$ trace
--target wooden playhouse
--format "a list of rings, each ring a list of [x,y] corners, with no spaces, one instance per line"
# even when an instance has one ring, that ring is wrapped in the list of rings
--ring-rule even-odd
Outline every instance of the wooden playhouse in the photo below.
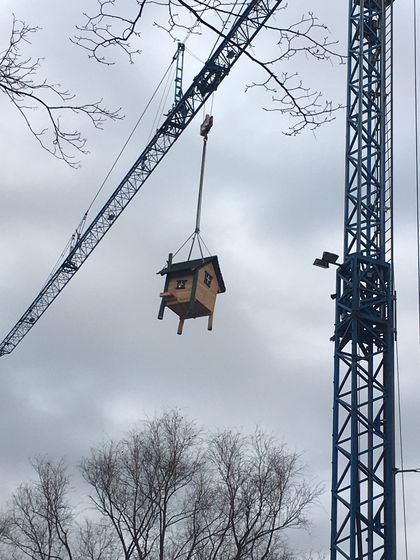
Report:
[[[213,316],[217,294],[225,292],[225,287],[217,256],[212,256],[176,263],[172,263],[172,257],[170,253],[167,266],[159,272],[162,276],[166,276],[164,290],[160,295],[162,299],[158,316],[162,320],[166,306],[179,316],[180,320],[177,333],[182,334],[184,320],[197,317],[208,316],[208,330],[212,330]]]

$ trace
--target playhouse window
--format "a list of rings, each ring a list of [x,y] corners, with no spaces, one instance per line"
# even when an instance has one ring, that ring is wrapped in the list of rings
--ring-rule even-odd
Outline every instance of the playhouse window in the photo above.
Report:
[[[206,271],[205,270],[204,282],[208,288],[209,286],[210,288],[212,280],[212,276]]]
[[[176,289],[185,289],[187,280],[177,280],[176,287]]]

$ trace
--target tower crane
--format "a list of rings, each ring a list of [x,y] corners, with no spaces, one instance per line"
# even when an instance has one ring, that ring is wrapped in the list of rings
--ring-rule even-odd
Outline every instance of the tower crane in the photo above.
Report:
[[[166,154],[207,100],[227,75],[233,66],[283,0],[251,0],[236,20],[229,32],[225,34],[219,46],[209,58],[183,96],[179,87],[181,79],[181,69],[177,65],[175,103],[164,122],[110,197],[74,245],[72,249],[15,325],[0,344],[0,356],[10,353],[17,346],[73,277],[125,209]]]
[[[338,255],[327,253],[313,263],[326,268],[331,264],[337,264],[335,318],[334,391],[333,418],[331,549],[331,560],[396,560],[395,497],[394,358],[395,331],[393,266],[392,171],[392,22],[393,0],[349,0],[349,26],[344,233],[344,262],[338,265]]]
[[[333,436],[332,474],[331,560],[396,560],[395,503],[394,365],[395,303],[393,271],[392,166],[392,22],[393,0],[349,0],[349,21],[344,238],[343,263],[338,263],[338,256],[327,252],[313,263],[325,268],[337,264],[335,303]],[[251,0],[213,55],[208,60],[187,91],[179,99],[156,134],[52,277],[0,345],[0,355],[8,354],[15,348],[74,275],[123,211],[208,98],[215,90],[282,0]]]

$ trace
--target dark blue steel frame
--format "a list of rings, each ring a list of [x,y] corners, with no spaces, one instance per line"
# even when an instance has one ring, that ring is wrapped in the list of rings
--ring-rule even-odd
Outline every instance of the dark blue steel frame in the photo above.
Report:
[[[181,101],[183,93],[182,91],[183,73],[184,59],[185,45],[179,42],[177,47],[176,60],[175,83],[175,93],[174,97],[175,105]]]
[[[237,18],[230,31],[226,33],[219,46],[209,58],[184,95],[181,93],[182,81],[178,68],[177,75],[178,80],[176,94],[179,99],[169,113],[165,121],[108,200],[76,243],[68,255],[0,345],[0,356],[10,353],[26,335],[71,279],[115,222],[140,189],[144,183],[210,96],[228,74],[230,70],[283,0],[251,0]]]
[[[394,392],[394,343],[395,333],[392,242],[392,0],[350,0],[346,160],[345,224],[344,263],[337,269],[333,420],[331,560],[396,560],[394,467],[395,463]]]

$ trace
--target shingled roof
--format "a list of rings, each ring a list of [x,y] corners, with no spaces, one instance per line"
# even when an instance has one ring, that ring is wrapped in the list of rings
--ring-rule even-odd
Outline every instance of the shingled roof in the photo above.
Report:
[[[158,274],[165,275],[169,273],[180,272],[193,272],[209,263],[213,264],[214,269],[216,274],[217,281],[220,289],[219,293],[225,292],[226,290],[223,278],[218,261],[217,256],[212,256],[176,263],[172,263],[169,268],[168,266],[159,271]]]

